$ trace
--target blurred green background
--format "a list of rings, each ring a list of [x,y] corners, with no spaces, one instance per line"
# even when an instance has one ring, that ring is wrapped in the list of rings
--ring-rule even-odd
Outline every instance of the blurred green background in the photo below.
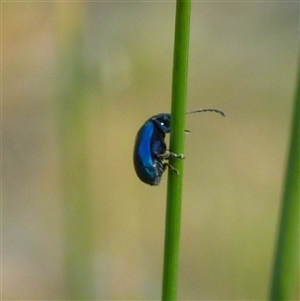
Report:
[[[2,288],[3,300],[67,299],[72,258],[66,256],[76,239],[88,249],[91,271],[89,283],[93,299],[130,299],[151,300],[160,298],[162,275],[166,182],[166,174],[158,188],[141,183],[133,171],[132,152],[136,132],[145,120],[154,114],[170,111],[175,2],[139,2],[83,2],[79,3],[29,2],[2,2]],[[225,119],[216,114],[205,113],[187,116],[187,127],[192,133],[186,137],[185,165],[179,289],[179,298],[183,300],[262,300],[267,298],[277,229],[295,89],[299,35],[299,4],[288,2],[229,2],[225,3],[193,2],[192,7],[188,96],[188,110],[214,106],[228,113]]]

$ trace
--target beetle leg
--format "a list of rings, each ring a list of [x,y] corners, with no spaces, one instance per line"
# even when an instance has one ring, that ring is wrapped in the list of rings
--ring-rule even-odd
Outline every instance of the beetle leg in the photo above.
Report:
[[[180,159],[184,159],[186,157],[182,154],[176,154],[172,152],[168,151],[163,152],[165,153],[160,154],[156,154],[157,157],[161,159],[176,158]]]
[[[168,162],[164,162],[164,167],[168,166],[170,169],[178,175],[179,175],[179,171],[170,164]]]
[[[160,159],[165,159],[169,158],[169,152],[167,151],[165,152],[160,154],[158,153],[154,154]]]
[[[169,154],[168,158],[174,158],[183,159],[186,157],[182,154],[177,154],[170,152],[168,152]]]

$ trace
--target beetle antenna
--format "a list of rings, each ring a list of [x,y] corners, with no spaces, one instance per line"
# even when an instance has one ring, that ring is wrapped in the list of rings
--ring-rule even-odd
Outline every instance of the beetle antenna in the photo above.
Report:
[[[226,113],[218,109],[212,108],[203,108],[205,109],[200,109],[188,112],[186,114],[198,113],[199,112],[214,112],[219,113],[223,116],[225,117],[226,115],[224,114]]]

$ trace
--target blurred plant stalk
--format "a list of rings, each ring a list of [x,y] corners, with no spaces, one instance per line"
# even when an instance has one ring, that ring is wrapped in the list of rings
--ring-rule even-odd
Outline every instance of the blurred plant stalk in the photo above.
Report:
[[[63,195],[63,212],[65,236],[65,259],[66,299],[73,299],[82,300],[95,299],[95,291],[93,271],[93,262],[94,258],[92,212],[89,173],[89,161],[87,140],[88,136],[88,123],[89,119],[88,112],[87,85],[88,81],[84,53],[84,28],[85,14],[84,3],[56,3],[57,21],[57,44],[59,64],[57,78],[58,85],[60,136],[62,185]]]
[[[296,292],[295,288],[300,286],[296,281],[299,280],[299,233],[300,197],[300,117],[300,66],[298,66],[298,75],[297,88],[294,106],[292,127],[286,173],[280,220],[279,231],[277,241],[277,247],[275,257],[272,279],[270,300],[293,300],[293,297]]]

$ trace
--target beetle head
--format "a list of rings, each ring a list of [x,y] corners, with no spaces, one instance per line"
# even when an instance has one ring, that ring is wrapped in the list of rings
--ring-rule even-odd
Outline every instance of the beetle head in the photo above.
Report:
[[[156,115],[151,118],[160,129],[165,133],[169,133],[170,131],[171,118],[171,114],[167,113],[163,113]]]

